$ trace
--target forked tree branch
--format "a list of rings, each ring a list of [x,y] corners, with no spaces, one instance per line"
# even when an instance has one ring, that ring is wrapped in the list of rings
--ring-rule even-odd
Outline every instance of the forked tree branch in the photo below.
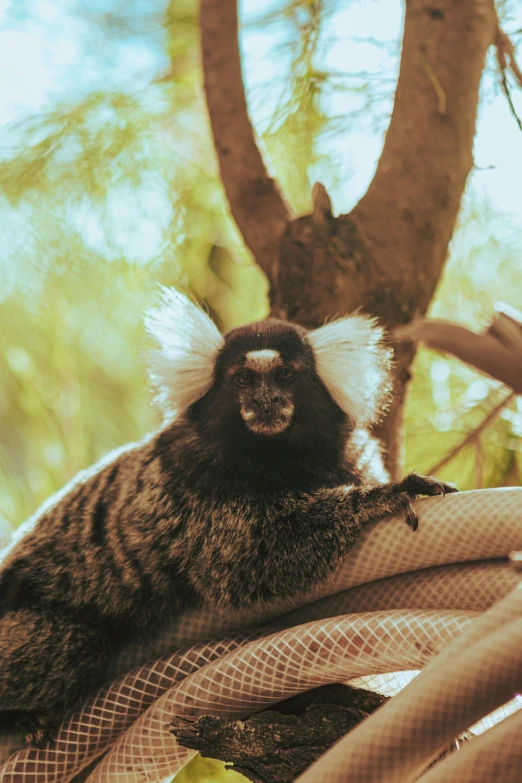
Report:
[[[313,215],[290,221],[284,201],[266,172],[248,118],[242,82],[237,37],[236,0],[201,0],[203,55],[208,106],[223,179],[233,214],[248,246],[272,281],[271,303],[273,316],[284,317],[308,327],[319,326],[329,317],[361,309],[376,316],[388,330],[425,314],[443,269],[467,179],[472,166],[472,149],[481,76],[488,48],[497,40],[497,17],[493,0],[411,0],[407,3],[400,71],[392,116],[380,161],[369,189],[351,213],[336,218],[316,188]],[[386,446],[389,469],[393,475],[400,475],[402,410],[414,345],[403,345],[396,348],[396,392],[392,408],[378,433]]]
[[[205,93],[221,176],[232,214],[247,245],[273,286],[276,280],[279,242],[290,218],[289,210],[273,179],[269,177],[256,142],[251,122],[249,118],[241,72],[238,33],[237,0],[200,0],[200,24]]]

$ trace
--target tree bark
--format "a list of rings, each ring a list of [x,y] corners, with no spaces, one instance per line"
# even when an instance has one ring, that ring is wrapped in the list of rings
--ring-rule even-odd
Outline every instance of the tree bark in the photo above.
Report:
[[[290,218],[290,213],[273,179],[269,177],[255,140],[254,133],[248,114],[241,72],[238,36],[237,0],[201,0],[200,9],[201,46],[205,93],[221,176],[231,211],[245,242],[271,282],[274,276],[279,240]]]
[[[217,758],[233,765],[234,769],[255,783],[291,783],[327,749],[387,700],[382,695],[340,684],[334,684],[315,689],[287,700],[245,720],[228,720],[211,716],[205,716],[193,722],[177,717],[172,721],[170,729],[182,745],[199,751],[202,755]]]

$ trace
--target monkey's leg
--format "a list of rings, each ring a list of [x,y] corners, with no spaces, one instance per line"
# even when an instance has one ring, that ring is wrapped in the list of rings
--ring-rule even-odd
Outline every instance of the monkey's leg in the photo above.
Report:
[[[14,724],[24,732],[28,741],[36,745],[50,738],[52,731],[60,722],[90,690],[102,681],[109,653],[109,641],[104,629],[93,623],[78,621],[61,611],[49,610],[18,609],[4,614],[0,619],[0,710],[5,718],[11,716]]]

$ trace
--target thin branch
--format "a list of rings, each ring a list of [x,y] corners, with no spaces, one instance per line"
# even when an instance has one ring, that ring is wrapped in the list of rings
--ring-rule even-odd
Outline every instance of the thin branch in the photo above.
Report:
[[[291,216],[274,180],[269,177],[255,140],[254,133],[248,113],[241,71],[238,37],[237,0],[200,0],[200,24],[205,93],[221,176],[232,214],[247,245],[274,286],[277,276],[277,252],[280,239]]]
[[[515,47],[508,35],[498,25],[496,35],[495,44],[497,52],[497,59],[501,68],[505,70],[509,68],[519,85],[522,89],[522,71],[516,59]]]
[[[500,76],[502,88],[508,102],[511,112],[522,132],[522,120],[517,112],[513,102],[509,85],[507,78],[507,72],[510,71],[514,77],[519,87],[522,87],[522,71],[519,66],[516,59],[514,46],[508,35],[498,25],[495,38],[496,56],[500,71]]]
[[[479,489],[484,486],[484,453],[479,434],[474,439],[475,457],[475,488]]]
[[[505,71],[501,71],[501,83],[503,91],[505,95],[511,112],[521,131],[522,131],[522,120],[519,116],[514,105],[511,94]]]
[[[428,475],[435,475],[459,453],[463,449],[471,443],[476,441],[480,435],[496,417],[513,399],[516,395],[516,392],[511,392],[496,406],[488,413],[479,425],[466,435],[464,439],[460,442],[442,459],[428,470]]]

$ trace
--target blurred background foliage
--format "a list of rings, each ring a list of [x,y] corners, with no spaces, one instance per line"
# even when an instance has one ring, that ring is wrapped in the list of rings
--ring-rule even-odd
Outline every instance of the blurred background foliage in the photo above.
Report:
[[[202,93],[195,0],[8,0],[0,5],[1,34],[8,49],[7,106],[0,118],[3,126],[0,163],[0,516],[6,528],[15,526],[74,474],[114,447],[138,438],[160,421],[151,407],[143,361],[147,346],[140,313],[156,299],[158,283],[175,285],[204,303],[223,330],[266,315],[267,283],[248,255],[228,214],[217,172]],[[242,53],[249,103],[263,150],[296,213],[309,210],[311,185],[317,178],[326,184],[338,211],[348,211],[369,183],[391,109],[400,51],[401,7],[381,0],[248,0],[242,6]],[[522,261],[519,241],[522,211],[503,197],[510,187],[500,185],[500,197],[490,197],[488,174],[487,120],[493,110],[497,113],[495,142],[513,118],[500,105],[491,67],[485,74],[478,140],[479,167],[472,176],[447,267],[432,308],[433,315],[455,319],[471,327],[483,327],[497,299],[522,307]],[[426,472],[443,458],[506,396],[506,389],[455,361],[421,350],[417,357],[406,415],[406,467]],[[522,402],[513,399],[498,416],[442,469],[441,475],[464,488],[522,483]],[[184,782],[241,779],[216,762],[197,759],[176,778]],[[522,26],[519,10],[503,3],[507,30]]]

